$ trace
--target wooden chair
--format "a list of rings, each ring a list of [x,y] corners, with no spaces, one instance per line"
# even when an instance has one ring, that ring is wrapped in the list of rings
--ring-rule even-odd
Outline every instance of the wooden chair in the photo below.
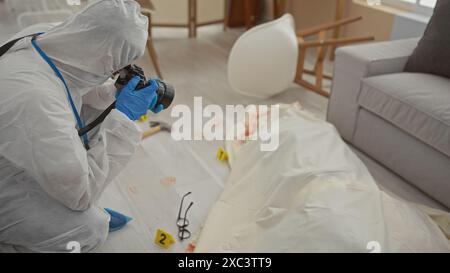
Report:
[[[288,0],[273,0],[273,19],[276,19],[280,17],[285,13],[288,6]],[[345,9],[347,2],[346,0],[336,0],[335,15],[334,21],[339,21],[343,19]],[[332,37],[335,39],[339,38],[341,31],[341,27],[339,26],[333,29]],[[332,62],[334,60],[336,47],[337,46],[333,45],[330,48],[330,54],[329,58]]]
[[[142,8],[142,13],[146,16],[148,17],[149,22],[148,31],[149,35],[147,43],[147,47],[152,63],[157,75],[160,79],[163,79],[162,73],[160,67],[158,56],[154,47],[152,35],[152,14],[155,10],[153,4],[150,0],[137,0],[141,6]]]
[[[331,30],[335,30],[345,25],[361,20],[363,17],[354,17],[352,18],[344,19],[328,23],[297,32],[297,36],[299,48],[299,52],[298,67],[296,77],[296,83],[304,87],[325,97],[329,97],[331,94],[323,89],[323,79],[332,80],[332,75],[328,75],[324,73],[324,63],[329,48],[333,49],[332,52],[334,52],[334,49],[339,46],[356,43],[365,42],[374,40],[374,36],[367,36],[344,38],[327,38],[327,32]],[[316,47],[317,51],[316,62],[314,67],[311,71],[305,68],[306,53],[307,49],[311,49]],[[315,76],[315,85],[303,79],[304,74]],[[318,35],[318,39],[312,40],[307,39],[307,37]]]

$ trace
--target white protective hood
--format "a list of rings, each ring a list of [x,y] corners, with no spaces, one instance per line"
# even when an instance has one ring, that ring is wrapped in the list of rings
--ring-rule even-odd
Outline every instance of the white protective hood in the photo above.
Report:
[[[63,23],[51,29],[37,39],[38,44],[55,63],[67,82],[72,92],[77,92],[81,97],[94,87],[104,83],[116,71],[128,65],[145,53],[145,47],[148,36],[148,18],[141,14],[139,4],[133,0],[101,0],[92,4]]]

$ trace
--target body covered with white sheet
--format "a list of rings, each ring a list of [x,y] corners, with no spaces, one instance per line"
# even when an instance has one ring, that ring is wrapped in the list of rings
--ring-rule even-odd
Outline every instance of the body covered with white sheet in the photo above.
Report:
[[[224,192],[210,213],[200,237],[196,251],[202,252],[369,252],[450,251],[448,241],[435,223],[425,214],[412,205],[389,196],[380,190],[364,165],[341,139],[332,125],[317,119],[295,106],[281,106],[280,117],[280,147],[275,152],[262,152],[258,141],[250,141],[245,144],[234,142],[227,148],[230,153],[232,170]]]

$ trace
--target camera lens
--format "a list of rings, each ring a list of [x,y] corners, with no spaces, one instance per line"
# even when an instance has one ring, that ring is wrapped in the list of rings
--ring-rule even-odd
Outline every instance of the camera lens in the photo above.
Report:
[[[163,105],[165,109],[169,108],[172,103],[174,99],[175,93],[173,86],[162,81],[158,80],[158,87],[157,91],[158,99],[157,105]]]

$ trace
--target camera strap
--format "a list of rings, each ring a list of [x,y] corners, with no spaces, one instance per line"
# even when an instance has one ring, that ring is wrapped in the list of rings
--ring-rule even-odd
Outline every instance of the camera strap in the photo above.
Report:
[[[54,72],[57,77],[61,80],[66,90],[67,96],[68,99],[76,120],[79,129],[83,129],[84,127],[84,123],[79,114],[71,95],[71,93],[65,80],[63,76],[57,67],[54,63],[45,52],[41,49],[37,43],[36,38],[36,37],[41,34],[36,34],[38,35],[33,36],[32,41],[31,41],[34,48],[39,54],[43,59],[50,67]],[[84,135],[80,135],[85,146],[86,150],[89,150],[89,141],[88,136],[89,135],[85,134]]]
[[[79,136],[85,136],[88,132],[92,130],[103,122],[109,114],[110,112],[116,108],[116,102],[115,102],[109,106],[104,112],[92,122],[79,130],[78,131]]]
[[[78,135],[83,138],[83,141],[85,145],[86,149],[89,149],[89,141],[86,134],[103,122],[112,110],[116,108],[116,104],[115,102],[110,106],[95,120],[91,123],[86,126],[83,126],[83,123],[77,112],[75,107],[71,96],[64,79],[60,74],[59,71],[53,64],[46,55],[37,45],[35,41],[36,37],[43,33],[37,33],[28,35],[12,40],[0,47],[0,58],[4,55],[16,44],[21,40],[30,37],[34,38],[33,39],[32,43],[34,47],[38,52],[51,67],[56,74],[63,82],[67,90],[68,94],[69,101],[75,113],[75,117],[76,117],[79,129],[78,131]]]
[[[32,44],[34,48],[40,55],[49,65],[55,73],[58,78],[62,81],[66,89],[68,98],[76,119],[79,128],[82,130],[84,126],[83,122],[80,117],[73,101],[69,90],[65,81],[60,72],[54,64],[41,48],[37,45],[36,41],[36,37],[44,33],[36,33],[17,38],[12,40],[0,47],[0,57],[6,54],[16,43],[25,38],[32,37]],[[86,133],[89,131],[85,131],[87,132],[83,134],[79,134],[82,138],[85,147],[89,150],[89,141]]]
[[[86,126],[85,127],[75,107],[69,91],[64,79],[57,68],[53,63],[39,47],[34,39],[38,36],[43,33],[37,33],[35,34],[27,35],[13,40],[0,47],[0,57],[7,53],[16,43],[25,38],[31,37],[33,38],[32,43],[34,47],[38,52],[51,67],[54,71],[57,76],[62,80],[66,89],[68,95],[69,101],[72,107],[79,127],[78,134],[82,138],[85,145],[86,149],[89,149],[87,133],[102,123],[113,109],[117,106],[115,102],[111,105],[95,120],[91,123]]]
[[[41,33],[36,33],[38,34],[33,34],[24,36],[13,40],[7,43],[0,47],[0,57],[7,53],[16,43],[25,38],[38,36]]]

